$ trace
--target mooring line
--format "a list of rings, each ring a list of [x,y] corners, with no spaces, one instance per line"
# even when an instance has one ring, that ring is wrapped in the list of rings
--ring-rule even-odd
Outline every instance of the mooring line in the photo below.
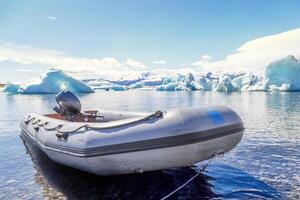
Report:
[[[202,173],[214,159],[220,155],[219,153],[215,153],[211,158],[202,168],[202,170],[201,168],[197,174],[196,174],[183,184],[167,195],[162,198],[161,199],[161,200],[165,200],[167,199],[177,192],[184,187],[189,183],[192,181]],[[222,155],[224,155],[223,153]]]

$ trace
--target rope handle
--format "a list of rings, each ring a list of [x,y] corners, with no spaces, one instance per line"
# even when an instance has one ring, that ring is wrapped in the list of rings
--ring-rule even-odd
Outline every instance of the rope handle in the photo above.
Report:
[[[32,125],[38,124],[36,126],[43,127],[45,130],[50,131],[56,130],[57,131],[56,135],[58,139],[59,138],[67,139],[69,134],[72,133],[76,132],[83,128],[85,128],[85,131],[89,130],[87,129],[101,130],[105,129],[121,127],[122,126],[129,125],[137,123],[144,121],[150,120],[154,118],[159,118],[163,116],[163,112],[159,110],[154,113],[141,119],[123,124],[121,124],[109,127],[99,127],[91,126],[88,124],[84,124],[80,126],[73,130],[69,131],[62,131],[61,129],[63,126],[63,124],[60,124],[52,128],[47,128],[46,126],[50,123],[48,122],[43,122],[41,119],[36,119],[35,117],[28,116],[27,120],[24,121],[27,126],[31,121]],[[35,121],[34,121],[35,119],[37,120]]]
[[[122,126],[134,124],[139,122],[144,121],[150,120],[154,118],[159,118],[163,116],[163,112],[159,110],[152,114],[141,119],[131,122],[123,124],[117,125],[110,127],[94,127],[87,124],[80,126],[74,130],[70,131],[61,131],[60,128],[58,129],[57,130],[56,136],[59,138],[62,138],[67,139],[69,134],[72,133],[76,132],[83,128],[87,129],[84,131],[87,131],[89,129],[97,130],[101,130],[105,129],[121,127]]]

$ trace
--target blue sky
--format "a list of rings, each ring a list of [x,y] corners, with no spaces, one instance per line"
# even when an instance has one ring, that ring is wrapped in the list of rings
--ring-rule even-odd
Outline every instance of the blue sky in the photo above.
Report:
[[[130,59],[141,65],[143,69],[162,68],[174,68],[189,67],[204,55],[208,55],[216,60],[221,60],[248,41],[268,35],[272,35],[295,29],[300,27],[300,1],[265,0],[261,1],[227,1],[209,0],[205,1],[161,0],[114,0],[108,1],[62,0],[1,0],[0,5],[0,44],[27,45],[22,51],[28,51],[28,47],[60,52],[69,56],[84,58],[114,58],[122,64]],[[0,65],[1,69],[0,82],[18,79],[23,80],[41,72],[36,69],[44,70],[50,66],[46,63],[27,63],[6,59],[1,59],[1,48],[0,51]],[[159,65],[157,61],[164,61]]]

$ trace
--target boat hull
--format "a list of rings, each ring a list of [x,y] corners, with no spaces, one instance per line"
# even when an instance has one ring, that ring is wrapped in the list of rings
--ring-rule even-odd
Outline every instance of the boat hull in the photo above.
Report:
[[[236,123],[219,125],[210,129],[186,132],[186,124],[189,126],[195,125],[185,122],[179,125],[176,130],[180,127],[181,134],[176,133],[175,135],[167,134],[164,137],[162,131],[156,128],[160,126],[163,127],[163,123],[159,124],[155,123],[148,126],[155,128],[160,132],[161,137],[149,138],[144,137],[144,140],[134,141],[127,140],[126,143],[122,137],[123,143],[99,146],[88,147],[91,142],[91,138],[95,137],[95,133],[91,134],[81,134],[81,140],[85,142],[81,147],[71,148],[72,138],[68,139],[70,144],[66,141],[60,141],[58,145],[49,145],[53,139],[53,132],[43,133],[42,130],[39,134],[34,131],[34,127],[27,127],[29,126],[21,122],[22,133],[23,137],[32,141],[51,159],[61,164],[99,175],[105,176],[122,174],[139,173],[146,171],[160,170],[169,168],[189,166],[201,161],[206,160],[212,157],[216,154],[228,152],[236,146],[242,139],[244,127],[241,121],[237,115],[233,112],[234,119],[236,116]],[[178,124],[178,121],[169,119],[168,124],[173,125]],[[134,127],[130,127],[126,130],[130,132],[135,132]],[[101,141],[105,138],[101,138],[97,140],[94,138],[93,142]],[[127,135],[126,131],[119,135]],[[185,116],[182,112],[179,116]],[[223,113],[225,120],[227,115]],[[111,142],[108,139],[106,143]],[[148,134],[147,130],[144,134]]]

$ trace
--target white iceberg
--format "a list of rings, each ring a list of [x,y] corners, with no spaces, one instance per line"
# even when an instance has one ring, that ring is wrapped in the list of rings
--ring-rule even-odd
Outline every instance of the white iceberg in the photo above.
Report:
[[[129,85],[129,89],[135,89],[144,88],[145,86],[142,82],[139,82]]]
[[[161,85],[157,87],[156,86],[156,90],[161,91],[189,91],[200,90],[204,90],[204,89],[199,82],[197,82],[193,74],[191,73],[185,74],[187,75],[178,74],[174,77],[175,76],[169,76],[164,78]]]
[[[87,85],[91,86],[94,89],[92,90],[97,90],[114,91],[123,91],[128,90],[128,87],[126,86],[119,85],[111,82],[107,80],[101,79],[97,79],[99,80],[91,80],[85,81]]]
[[[262,75],[258,75],[260,76],[254,76],[254,78],[252,80],[250,85],[248,86],[250,87],[247,87],[246,91],[266,91],[267,89],[266,90],[265,77]]]
[[[135,84],[141,83],[145,86],[154,86],[161,85],[162,83],[163,78],[167,76],[165,72],[157,70],[150,72],[144,72],[140,74],[136,74],[136,73],[124,75],[120,77],[116,77],[109,80],[106,81],[108,81],[115,84],[123,86],[127,86]]]
[[[202,89],[203,90],[207,91],[211,91],[212,90],[213,80],[209,78],[205,77],[203,77],[203,76],[199,78],[198,82],[200,86]]]
[[[227,92],[231,92],[236,91],[240,88],[235,87],[232,82],[232,80],[229,75],[224,75],[218,82],[216,85],[215,84],[213,89],[214,91]]]
[[[282,84],[281,86],[271,85],[269,86],[269,90],[272,91],[289,91],[294,90],[290,88],[292,88],[290,84],[284,84],[286,83]]]
[[[246,73],[248,74],[241,74],[233,79],[232,82],[232,83],[237,90],[240,91],[245,91],[249,89],[249,87],[253,86],[256,82],[257,78],[257,76],[256,76],[251,73]]]
[[[162,85],[163,81],[163,77],[164,77],[166,73],[162,71],[157,70],[157,71],[148,72],[144,72],[140,74],[135,73],[118,76],[109,78],[105,78],[84,80],[82,80],[93,88],[93,89],[98,90],[103,90],[122,91],[130,89],[148,90],[151,89],[153,90],[156,86]]]
[[[295,57],[291,55],[274,62],[267,66],[266,70],[265,71],[265,77],[266,81],[265,86],[268,90],[292,91],[299,91],[300,89],[300,62]]]
[[[19,85],[15,84],[9,84],[4,88],[4,92],[9,93],[34,94],[52,94],[60,92],[62,90],[69,90],[75,93],[93,93],[94,91],[93,89],[82,81],[74,78],[68,75],[61,70],[53,69],[49,69],[46,73],[42,74],[39,78],[35,78],[27,81],[24,83]]]

